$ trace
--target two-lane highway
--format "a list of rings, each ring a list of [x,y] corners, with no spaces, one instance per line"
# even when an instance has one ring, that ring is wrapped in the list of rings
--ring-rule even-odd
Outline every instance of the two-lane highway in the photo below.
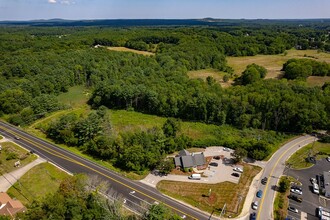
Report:
[[[3,122],[0,122],[0,132],[6,137],[12,139],[26,149],[35,151],[35,153],[65,170],[71,173],[86,173],[90,175],[98,176],[109,182],[112,189],[119,193],[127,201],[129,201],[128,205],[144,203],[152,204],[156,202],[165,204],[168,207],[181,216],[184,216],[188,219],[210,219],[208,214],[198,211],[163,195],[156,190],[143,184],[128,179],[95,163],[74,154],[55,145],[31,135],[13,126]],[[15,137],[19,137],[19,139],[15,139]]]

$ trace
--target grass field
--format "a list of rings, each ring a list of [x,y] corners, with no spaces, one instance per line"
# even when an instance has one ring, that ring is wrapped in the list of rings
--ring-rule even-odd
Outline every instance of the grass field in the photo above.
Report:
[[[231,80],[227,81],[229,82],[224,82],[223,80],[223,76],[227,73],[213,69],[203,69],[201,70],[190,71],[186,74],[190,77],[189,78],[195,79],[193,78],[199,78],[204,80],[205,81],[207,80],[205,79],[209,76],[213,77],[216,81],[216,82],[220,83],[220,85],[224,88],[225,88],[231,85],[234,82]]]
[[[223,207],[225,203],[227,204],[226,213],[227,218],[230,214],[233,217],[239,214],[250,186],[251,182],[255,176],[261,171],[261,168],[255,166],[249,165],[244,165],[244,172],[241,176],[239,183],[237,184],[226,182],[215,184],[206,184],[187,182],[162,181],[157,184],[157,189],[163,193],[172,197],[176,199],[181,200],[193,206],[210,213],[214,210],[216,215],[219,215],[219,208]],[[238,200],[239,195],[243,196],[243,200],[241,202],[239,207]],[[210,196],[206,196],[211,188],[212,192]]]
[[[314,142],[314,144],[310,144],[300,149],[291,156],[287,162],[288,163],[290,163],[292,168],[295,169],[300,169],[307,168],[313,166],[313,164],[306,161],[306,159],[310,153],[313,155],[317,155],[316,158],[319,159],[324,158],[328,156],[330,156],[330,144],[326,143]],[[324,153],[322,154],[324,155],[317,154],[320,152]]]
[[[326,82],[330,82],[330,76],[323,76],[325,77],[317,76],[311,76],[307,78],[307,84],[311,86],[324,86],[322,85]]]
[[[141,51],[128,48],[124,47],[107,47],[107,49],[114,51],[126,52],[130,52],[138,54],[148,56],[152,56],[156,54],[154,53],[145,51]]]
[[[34,167],[30,170],[24,175],[20,178],[19,183],[17,181],[7,192],[11,197],[19,200],[25,205],[31,204],[32,200],[39,200],[46,195],[50,193],[54,193],[58,188],[61,181],[69,175],[65,172],[59,169],[53,165],[49,163],[43,163]]]
[[[287,55],[282,54],[276,55],[258,55],[250,57],[227,57],[228,65],[234,69],[234,74],[240,75],[245,70],[246,66],[250,64],[255,63],[264,67],[268,70],[268,74],[267,74],[266,78],[276,78],[281,76],[281,70],[283,65],[288,59],[295,58],[304,58],[313,59],[319,61],[324,61],[330,63],[330,53],[319,52],[316,50],[297,50],[293,49],[287,51]]]
[[[91,92],[83,86],[75,86],[70,88],[69,87],[69,91],[65,93],[60,94],[57,98],[59,102],[71,107],[72,108],[79,107],[82,105],[86,104],[91,94]]]
[[[19,160],[21,164],[20,166],[23,166],[37,159],[37,158],[34,154],[30,154],[29,152],[15,144],[11,142],[2,142],[1,144],[2,148],[0,155],[0,172],[3,173],[8,173],[17,169],[19,168],[14,167],[15,162]],[[13,159],[8,159],[11,158]]]

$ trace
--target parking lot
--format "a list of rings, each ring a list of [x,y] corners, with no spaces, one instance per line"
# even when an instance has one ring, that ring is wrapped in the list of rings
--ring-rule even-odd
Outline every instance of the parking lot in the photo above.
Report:
[[[302,183],[302,195],[298,195],[304,200],[300,203],[295,201],[289,198],[289,205],[299,210],[297,214],[291,211],[288,211],[288,216],[292,218],[299,219],[301,218],[301,213],[306,216],[308,220],[316,220],[318,219],[316,211],[319,206],[330,208],[330,199],[325,199],[314,193],[313,192],[312,182],[311,184],[310,178],[316,178],[316,175],[319,175],[323,173],[323,171],[330,171],[330,162],[326,161],[326,159],[318,160],[316,164],[312,167],[307,169],[297,170],[289,170],[288,175],[296,179]]]

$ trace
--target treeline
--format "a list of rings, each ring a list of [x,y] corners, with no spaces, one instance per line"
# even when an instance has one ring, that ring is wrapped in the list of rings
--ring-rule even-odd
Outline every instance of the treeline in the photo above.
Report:
[[[288,79],[296,79],[298,78],[303,79],[307,79],[307,77],[312,76],[330,76],[330,64],[325,62],[320,62],[310,59],[290,59],[284,64],[282,70],[285,71],[284,77]]]

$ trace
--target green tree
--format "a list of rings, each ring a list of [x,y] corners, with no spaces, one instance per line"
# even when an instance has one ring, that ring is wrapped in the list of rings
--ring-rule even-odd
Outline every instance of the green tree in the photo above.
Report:
[[[165,122],[162,128],[163,131],[165,136],[168,137],[176,137],[178,131],[180,131],[181,127],[181,121],[177,119],[172,118],[168,118]]]

